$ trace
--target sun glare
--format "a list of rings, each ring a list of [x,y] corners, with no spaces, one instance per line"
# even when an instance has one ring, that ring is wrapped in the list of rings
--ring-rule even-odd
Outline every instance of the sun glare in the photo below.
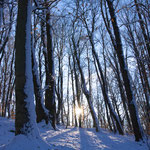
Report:
[[[75,112],[77,116],[80,116],[82,113],[82,108],[76,107]]]

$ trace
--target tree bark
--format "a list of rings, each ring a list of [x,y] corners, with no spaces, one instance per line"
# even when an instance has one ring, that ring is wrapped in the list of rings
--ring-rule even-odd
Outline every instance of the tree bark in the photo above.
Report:
[[[52,40],[52,30],[50,20],[50,14],[49,10],[47,10],[46,17],[46,27],[47,43],[47,50],[45,56],[46,54],[45,60],[46,58],[46,65],[45,63],[46,71],[46,83],[45,100],[45,104],[46,108],[49,110],[50,120],[51,118],[51,123],[54,129],[56,129],[56,112],[55,95],[55,81],[54,64],[54,52]]]
[[[15,61],[15,68],[16,84],[15,88],[16,96],[16,110],[15,129],[16,129],[15,133],[16,135],[20,134],[27,135],[38,136],[38,131],[36,125],[35,113],[34,104],[34,94],[33,85],[32,74],[31,53],[31,1],[29,0],[19,0],[18,3],[18,15],[17,19],[16,36],[15,46],[16,50]]]

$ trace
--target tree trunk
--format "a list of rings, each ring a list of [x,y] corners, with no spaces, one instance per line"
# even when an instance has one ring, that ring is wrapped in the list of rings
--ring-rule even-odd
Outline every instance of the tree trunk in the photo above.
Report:
[[[7,96],[6,97],[5,109],[4,113],[6,116],[6,111],[10,104],[9,104],[11,100],[10,101],[9,96],[11,92],[11,84],[13,76],[13,65],[14,61],[15,51],[13,51],[13,54],[11,62],[10,66],[11,64],[10,69],[10,76],[8,84]],[[9,112],[8,113],[9,115]]]
[[[16,32],[16,37],[15,46],[16,50],[15,61],[15,68],[16,84],[15,88],[16,96],[16,110],[15,129],[16,129],[15,134],[17,135],[19,134],[36,136],[36,138],[39,134],[36,125],[36,119],[34,104],[34,94],[33,85],[32,74],[31,53],[31,1],[29,0],[19,0],[18,3],[18,14]]]
[[[37,65],[36,59],[35,56],[35,51],[33,46],[33,42],[32,45],[32,53],[31,51],[32,59],[32,71],[33,77],[34,89],[36,104],[36,113],[37,117],[36,119],[37,123],[42,122],[40,121],[45,120],[45,121],[47,125],[49,120],[48,115],[48,110],[45,109],[44,103],[44,99],[43,92],[42,92],[40,80],[39,75],[37,68],[38,68]]]
[[[69,64],[68,66],[68,74],[67,87],[67,110],[68,108],[67,115],[67,123],[66,127],[69,126],[70,126],[70,111],[69,98],[69,76],[70,78],[69,72],[70,68],[69,70]],[[68,59],[69,61],[69,57],[68,55]]]
[[[1,27],[3,20],[2,22],[3,18],[3,6],[4,0],[1,0],[0,3],[0,27]]]
[[[134,95],[132,90],[132,86],[129,72],[126,63],[125,65],[125,60],[124,58],[122,45],[121,40],[120,33],[117,22],[115,15],[115,11],[113,6],[113,2],[111,0],[107,0],[107,4],[108,4],[109,11],[111,18],[111,22],[113,27],[115,39],[115,47],[114,47],[118,58],[123,79],[125,88],[128,101],[128,105],[131,119],[134,132],[136,142],[137,141],[143,140],[143,131],[140,122],[137,108]]]
[[[146,31],[144,27],[145,24],[142,18],[140,11],[139,5],[137,1],[138,0],[134,0],[136,6],[137,14],[138,12],[139,21],[142,32],[145,42],[147,50],[147,52],[149,56],[148,59],[149,57],[148,62],[149,60],[150,61],[150,45],[150,40],[146,33]],[[150,66],[150,62],[149,63],[149,67]]]
[[[79,75],[77,73],[75,60],[74,56],[72,56],[73,58],[73,64],[74,72],[75,80],[76,94],[77,99],[78,107],[81,108],[81,102],[80,100],[81,94],[80,84],[79,81],[80,83],[79,79]],[[78,119],[79,123],[79,127],[83,126],[81,125],[82,123],[81,122],[81,117],[82,119],[81,114],[77,117],[80,117]]]
[[[109,98],[108,95],[107,89],[106,86],[106,82],[104,78],[100,63],[99,62],[98,57],[95,51],[94,50],[93,48],[93,54],[97,63],[98,66],[98,70],[97,67],[95,62],[95,64],[97,75],[101,86],[102,92],[104,99],[105,103],[107,104],[109,108],[110,114],[113,118],[112,117],[113,122],[115,119],[117,129],[119,133],[119,134],[123,135],[124,134],[122,126],[120,121],[116,113],[113,108]],[[99,68],[99,70],[101,78],[101,81],[100,79],[98,71]]]
[[[60,119],[62,124],[64,124],[63,115],[63,48],[61,48],[60,52],[57,53],[59,53],[58,58],[59,65],[58,80],[57,87],[57,91],[56,95],[57,93],[58,103],[58,109],[56,115],[57,124],[58,124],[60,123]]]
[[[70,57],[69,58],[69,64],[71,72],[72,88],[73,98],[73,114],[75,115],[71,116],[75,119],[75,127],[77,127],[77,120],[75,110],[75,97],[74,84],[73,74],[73,70],[71,66]]]
[[[47,50],[45,56],[46,54],[46,65],[45,63],[46,69],[46,83],[45,100],[45,104],[46,108],[49,110],[50,120],[51,118],[51,123],[54,129],[56,129],[56,112],[55,95],[55,81],[54,64],[54,53],[52,39],[52,29],[50,23],[51,25],[50,20],[50,14],[49,10],[47,10],[46,19],[46,26],[47,42]]]
[[[74,52],[76,59],[79,71],[81,76],[82,84],[82,88],[83,92],[86,97],[89,107],[92,117],[93,121],[95,125],[96,131],[99,132],[100,130],[99,124],[95,111],[92,103],[92,99],[90,94],[88,90],[87,89],[85,80],[83,72],[81,68],[79,59],[77,55],[77,48],[73,37],[72,39],[74,50]]]

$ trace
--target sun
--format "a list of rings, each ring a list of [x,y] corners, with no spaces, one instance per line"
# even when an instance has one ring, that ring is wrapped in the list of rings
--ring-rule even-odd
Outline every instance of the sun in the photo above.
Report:
[[[76,107],[75,110],[76,115],[79,116],[81,115],[83,111],[82,108]]]

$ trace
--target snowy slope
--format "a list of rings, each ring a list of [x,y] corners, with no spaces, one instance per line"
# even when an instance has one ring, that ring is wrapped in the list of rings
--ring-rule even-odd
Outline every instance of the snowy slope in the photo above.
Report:
[[[97,133],[96,133],[94,129],[82,129],[70,127],[67,130],[63,127],[59,127],[60,129],[59,131],[55,131],[50,128],[51,127],[45,126],[42,123],[38,125],[39,127],[42,138],[50,145],[50,149],[57,150],[148,150],[148,148],[146,144],[135,142],[133,136],[129,136],[125,135],[126,136],[115,135],[106,131],[101,129],[101,132]],[[13,139],[14,135],[13,131],[14,129],[14,121],[3,118],[0,118],[0,150],[2,150],[4,146],[5,145],[9,143]],[[26,144],[30,141],[26,141],[23,137],[21,138],[20,136],[20,147],[22,145],[25,147],[21,149],[19,148],[15,148],[14,150],[20,150],[24,149],[27,150],[34,149],[30,147],[30,144]],[[34,144],[34,140],[33,142],[31,138],[32,144],[33,146]],[[43,145],[43,150],[45,150],[44,147]]]

